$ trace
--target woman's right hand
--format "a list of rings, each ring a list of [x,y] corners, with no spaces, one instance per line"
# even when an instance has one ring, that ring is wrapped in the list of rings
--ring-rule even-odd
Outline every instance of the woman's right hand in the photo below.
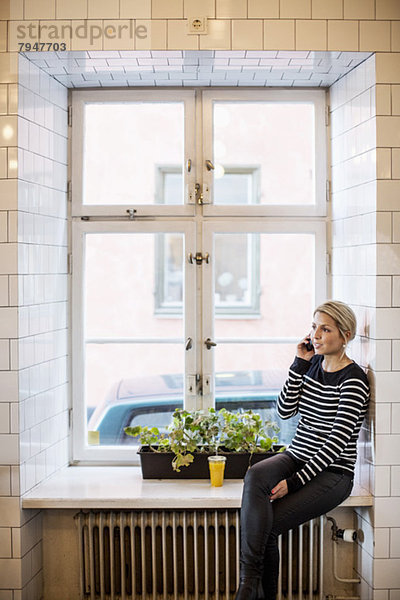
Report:
[[[297,351],[296,356],[305,360],[306,360],[310,361],[313,355],[315,354],[314,349],[310,350],[307,350],[306,345],[306,344],[310,342],[310,336],[307,336],[301,340],[297,346]]]

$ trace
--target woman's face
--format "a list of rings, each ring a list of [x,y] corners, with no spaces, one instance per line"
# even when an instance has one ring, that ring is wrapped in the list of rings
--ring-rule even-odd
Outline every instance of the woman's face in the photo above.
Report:
[[[331,355],[342,353],[344,341],[335,322],[332,317],[322,312],[316,312],[312,324],[311,337],[314,348],[316,354]]]

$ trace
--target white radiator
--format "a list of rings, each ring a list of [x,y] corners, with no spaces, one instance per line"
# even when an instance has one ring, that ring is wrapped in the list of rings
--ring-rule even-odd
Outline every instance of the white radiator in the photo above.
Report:
[[[89,512],[76,514],[79,536],[81,599],[97,600],[233,600],[239,579],[239,509],[218,510]],[[323,517],[319,517],[280,537],[279,542],[281,559],[278,600],[321,600],[323,596],[322,584],[323,568]]]

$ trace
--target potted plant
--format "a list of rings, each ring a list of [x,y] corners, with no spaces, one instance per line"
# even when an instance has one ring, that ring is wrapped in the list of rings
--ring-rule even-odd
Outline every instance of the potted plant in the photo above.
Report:
[[[269,421],[264,422],[259,414],[250,410],[234,412],[223,409],[217,411],[211,407],[208,411],[191,411],[176,409],[173,414],[172,421],[166,432],[161,432],[155,427],[125,427],[125,434],[138,438],[141,445],[139,452],[144,479],[163,478],[209,478],[207,458],[211,455],[222,454],[227,457],[225,478],[243,478],[249,466],[286,448],[278,444],[277,434],[279,430],[276,424]]]

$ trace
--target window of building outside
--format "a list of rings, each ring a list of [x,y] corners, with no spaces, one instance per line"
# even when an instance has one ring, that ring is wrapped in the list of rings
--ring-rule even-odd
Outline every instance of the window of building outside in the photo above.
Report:
[[[185,90],[73,91],[72,159],[73,347],[73,388],[74,460],[79,461],[133,461],[135,440],[123,434],[127,425],[167,426],[176,407],[205,409],[210,406],[258,410],[263,417],[276,421],[275,401],[294,355],[295,343],[308,333],[313,306],[326,296],[325,266],[326,166],[325,95],[322,90]],[[281,440],[289,442],[295,424],[282,422]]]

